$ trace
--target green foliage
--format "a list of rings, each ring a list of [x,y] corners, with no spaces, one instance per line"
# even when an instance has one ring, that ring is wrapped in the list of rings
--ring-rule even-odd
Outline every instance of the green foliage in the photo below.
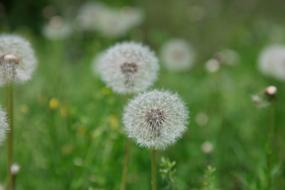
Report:
[[[203,182],[203,186],[202,186],[201,190],[219,190],[218,186],[217,188],[217,183],[216,179],[217,181],[215,174],[216,169],[214,167],[210,166],[209,165],[206,169],[204,176]]]
[[[162,180],[162,182],[163,184],[161,188],[165,190],[176,190],[177,188],[175,183],[176,163],[175,161],[170,161],[168,158],[162,157],[160,163],[160,173]]]

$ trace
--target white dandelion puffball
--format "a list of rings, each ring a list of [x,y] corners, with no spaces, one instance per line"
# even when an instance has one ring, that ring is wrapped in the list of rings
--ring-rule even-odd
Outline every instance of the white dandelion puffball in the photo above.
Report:
[[[2,34],[4,35],[0,35],[0,85],[3,85],[12,81],[18,82],[22,82],[26,81],[30,79],[35,68],[37,63],[34,52],[29,42],[23,38],[16,35]]]
[[[55,16],[51,18],[47,25],[44,26],[43,31],[44,36],[51,40],[58,40],[67,38],[72,32],[72,30],[71,25],[70,25],[60,17],[59,16]]]
[[[275,44],[268,47],[263,50],[260,55],[258,64],[259,68],[259,69],[263,74],[274,78],[281,81],[285,81],[285,46],[283,45],[279,45]]]
[[[181,99],[176,95],[166,91],[161,91],[155,90],[150,92],[146,92],[140,95],[139,95],[129,102],[124,111],[123,120],[124,125],[124,129],[130,138],[134,138],[140,146],[157,149],[164,149],[168,146],[176,142],[177,139],[180,138],[185,131],[188,123],[188,113],[187,109]]]
[[[156,79],[159,68],[158,60],[153,52],[147,47],[138,43],[132,42],[124,42],[116,45],[107,50],[101,55],[99,60],[97,69],[102,79],[106,84],[116,92],[121,94],[136,93],[144,91],[153,84]]]
[[[97,26],[100,21],[105,14],[106,11],[108,11],[107,7],[104,5],[100,3],[91,2],[87,2],[80,7],[76,20],[78,24],[80,29],[85,30],[92,31],[97,29]]]
[[[1,107],[0,110],[0,145],[2,144],[5,139],[6,133],[8,129],[8,125],[7,121],[6,114],[2,109]]]
[[[185,41],[181,39],[173,39],[175,40],[171,40],[164,45],[163,46],[161,52],[161,57],[163,62],[167,68],[167,69],[175,71],[183,71],[183,70],[192,68],[194,64],[194,52],[191,46]]]
[[[92,31],[97,31],[101,33],[107,37],[118,37],[123,35],[133,28],[137,26],[142,23],[144,16],[142,10],[134,7],[111,8],[101,3],[96,3],[90,2],[83,5],[80,9],[77,17],[77,21],[79,25],[83,30]]]

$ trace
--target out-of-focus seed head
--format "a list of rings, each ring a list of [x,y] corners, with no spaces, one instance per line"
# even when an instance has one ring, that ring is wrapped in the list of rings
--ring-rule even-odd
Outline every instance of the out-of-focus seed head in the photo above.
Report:
[[[285,46],[283,45],[278,45],[277,44],[269,46],[262,51],[259,57],[259,61],[258,63],[259,69],[263,74],[274,78],[281,81],[285,81]]]
[[[12,164],[10,169],[12,174],[15,175],[16,175],[20,172],[20,168],[19,164],[15,163]]]
[[[144,91],[148,88],[153,84],[157,77],[157,73],[159,69],[158,61],[155,55],[149,48],[138,43],[132,42],[124,42],[116,45],[107,50],[103,53],[99,55],[95,62],[98,67],[94,67],[100,75],[103,81],[116,92],[123,94],[132,93],[136,93]]]
[[[58,40],[67,38],[72,32],[72,28],[70,24],[63,20],[63,18],[59,16],[53,16],[48,23],[44,26],[43,31],[44,36],[51,40]]]
[[[83,5],[80,9],[77,18],[78,24],[81,29],[89,31],[97,31],[101,33],[107,37],[118,37],[123,35],[127,33],[131,29],[137,26],[142,23],[144,16],[143,11],[137,8],[131,7],[125,7],[117,9],[108,7],[107,5],[100,3],[96,3],[90,2]]]
[[[29,42],[21,37],[14,35],[8,35],[4,34],[0,36],[0,86],[12,82],[23,82],[28,80],[31,78],[32,74],[35,69],[37,61],[35,57],[34,52]]]
[[[212,153],[214,149],[214,145],[210,142],[209,141],[205,141],[201,146],[201,149],[204,154],[211,154]]]
[[[163,46],[161,52],[161,57],[163,62],[167,68],[167,69],[175,71],[185,71],[185,69],[189,69],[193,67],[194,63],[194,59],[195,57],[194,52],[191,46],[185,41],[181,39],[174,39],[167,42]]]
[[[156,90],[144,93],[139,95],[129,102],[130,103],[126,106],[123,118],[124,128],[129,137],[135,139],[140,146],[157,149],[163,149],[172,144],[176,142],[177,139],[181,137],[184,132],[185,132],[188,121],[188,113],[187,109],[181,99],[176,95],[166,91],[161,91]]]
[[[217,59],[213,58],[211,59],[209,59],[206,63],[205,65],[205,69],[210,73],[215,73],[219,71],[220,70],[220,66],[221,64]]]

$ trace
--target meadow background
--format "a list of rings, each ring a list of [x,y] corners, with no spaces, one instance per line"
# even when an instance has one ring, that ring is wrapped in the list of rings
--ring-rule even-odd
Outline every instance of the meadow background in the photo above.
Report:
[[[122,167],[125,136],[122,130],[121,118],[123,109],[127,101],[126,97],[114,93],[92,72],[91,65],[96,54],[118,42],[128,40],[140,41],[148,45],[159,55],[161,47],[168,39],[182,38],[191,44],[197,54],[194,67],[190,71],[180,72],[172,72],[165,69],[162,62],[158,80],[153,87],[161,89],[168,89],[179,93],[189,108],[191,120],[186,134],[174,145],[159,154],[170,162],[160,162],[160,167],[168,170],[166,180],[160,172],[159,189],[200,190],[248,190],[285,190],[285,144],[284,140],[285,130],[285,83],[262,75],[257,68],[258,54],[268,44],[285,42],[285,1],[279,0],[202,0],[198,1],[190,0],[110,0],[100,1],[111,7],[135,6],[143,9],[145,17],[143,23],[120,37],[109,38],[97,32],[81,32],[77,30],[65,39],[53,40],[47,39],[42,33],[43,27],[52,16],[58,15],[70,21],[76,16],[78,9],[85,1],[67,0],[0,0],[0,33],[15,33],[27,37],[32,43],[39,61],[37,69],[32,80],[25,84],[17,86],[15,90],[15,159],[22,169],[17,177],[17,190],[58,190],[69,189],[106,190],[119,189]],[[133,142],[131,152],[128,189],[141,190],[149,189],[150,171],[149,150],[137,146]],[[240,55],[240,63],[231,67],[223,66],[218,72],[210,73],[205,69],[205,64],[216,52],[228,48],[233,49]],[[278,93],[272,105],[262,108],[256,107],[251,97],[270,85],[275,85],[278,89]],[[268,168],[267,145],[268,131],[273,122],[275,127],[274,155],[271,162],[273,167]],[[0,183],[4,183],[6,178],[6,146],[0,146]],[[201,147],[206,142],[213,144],[213,150],[206,154]],[[4,104],[4,89],[0,89],[1,103]],[[268,176],[273,178],[272,188],[268,187]],[[167,186],[170,180],[175,185],[171,187]],[[177,163],[172,167],[173,162]]]

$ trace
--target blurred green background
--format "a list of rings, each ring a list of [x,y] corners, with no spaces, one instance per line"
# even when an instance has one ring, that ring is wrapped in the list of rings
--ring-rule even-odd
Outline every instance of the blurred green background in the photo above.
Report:
[[[159,189],[194,190],[198,189],[245,190],[285,190],[285,144],[284,140],[285,128],[285,84],[262,75],[257,68],[257,56],[265,46],[272,43],[285,43],[285,0],[237,0],[233,1],[223,0],[203,0],[199,1],[189,0],[108,0],[100,2],[115,8],[130,6],[141,8],[144,12],[145,19],[141,25],[132,29],[121,37],[109,38],[97,32],[81,32],[77,30],[65,39],[55,40],[47,39],[42,33],[43,28],[52,16],[60,16],[72,23],[78,12],[79,7],[88,1],[64,0],[0,0],[0,33],[15,33],[26,37],[31,41],[39,61],[38,67],[31,81],[23,85],[18,85],[15,90],[15,117],[16,121],[15,158],[22,170],[17,177],[17,190],[30,190],[35,189],[58,190],[69,189],[106,190],[119,189],[121,175],[125,137],[122,131],[121,117],[123,108],[127,101],[126,97],[113,93],[91,70],[91,63],[96,54],[117,42],[127,40],[140,41],[150,46],[158,54],[163,43],[172,38],[181,38],[191,43],[197,55],[194,68],[189,71],[177,73],[166,70],[162,63],[158,80],[155,84],[155,88],[168,89],[179,93],[190,109],[191,115],[189,129],[182,139],[165,151],[161,152],[160,156],[176,162],[175,166],[173,187],[167,186],[169,179],[165,181],[161,173],[159,180]],[[133,143],[131,152],[128,189],[141,190],[150,189],[150,163],[148,150],[137,146]],[[217,52],[227,47],[236,50],[240,56],[240,64],[233,67],[222,67],[217,73],[210,73],[205,70],[205,62]],[[268,85],[275,85],[278,89],[277,98],[273,104],[265,108],[257,108],[250,97],[260,92]],[[268,168],[267,140],[269,127],[274,120],[276,132],[272,162],[272,167]],[[0,184],[4,184],[6,177],[6,146],[0,146]],[[205,153],[200,147],[206,142],[210,142],[214,147],[211,153]],[[2,106],[4,104],[4,89],[0,89]],[[273,179],[273,186],[268,188],[268,177]],[[210,165],[216,170],[207,169]],[[170,168],[162,163],[162,167]]]

